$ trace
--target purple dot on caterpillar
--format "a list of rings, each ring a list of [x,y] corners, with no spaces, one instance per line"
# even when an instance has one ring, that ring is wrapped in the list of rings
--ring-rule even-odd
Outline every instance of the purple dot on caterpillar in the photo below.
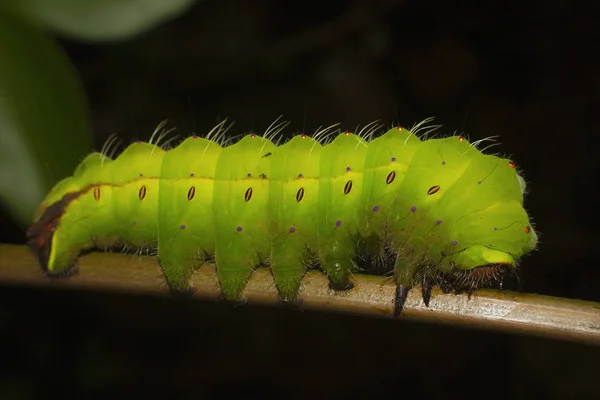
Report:
[[[478,181],[478,185],[481,185],[482,181]]]
[[[436,223],[438,225],[442,224],[442,220],[437,220]]]
[[[343,221],[339,220],[337,221],[336,222],[336,227],[337,227],[341,226],[342,222]]]
[[[453,240],[452,243],[453,246],[457,246],[458,244],[459,243],[455,240]]]
[[[294,233],[296,231],[295,227],[291,227],[289,230],[290,233]]]
[[[250,138],[255,138],[256,136],[256,134],[250,134]]]
[[[379,210],[379,206],[374,206],[373,208],[373,212],[378,212]]]
[[[300,173],[298,176],[299,180],[301,178],[303,178],[303,174]]]
[[[249,172],[247,175],[248,178],[251,178],[252,176]]]
[[[410,210],[412,211],[410,212],[416,212],[417,209],[416,206],[412,206]]]
[[[442,165],[446,165],[446,162],[444,161],[442,161]]]
[[[193,135],[192,137],[193,139],[197,139],[199,137],[197,135]]]
[[[141,173],[140,172],[139,177],[143,177],[143,174]]]
[[[237,232],[241,232],[242,231],[242,227],[240,226],[239,225],[236,229]]]
[[[182,230],[186,229],[186,226],[185,225],[181,225],[180,228],[180,230]]]
[[[346,167],[346,172],[352,171],[351,170],[351,168],[350,167]]]
[[[194,177],[195,175],[196,174],[192,173],[191,172],[190,177]]]
[[[396,161],[396,157],[392,157],[391,160],[391,162],[395,162]]]

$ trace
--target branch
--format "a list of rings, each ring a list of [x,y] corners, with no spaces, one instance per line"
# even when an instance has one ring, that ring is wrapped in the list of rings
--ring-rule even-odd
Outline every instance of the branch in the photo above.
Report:
[[[600,303],[557,298],[532,294],[490,290],[478,290],[468,299],[467,295],[444,294],[435,288],[432,294],[430,307],[425,307],[421,299],[420,290],[416,289],[410,292],[401,317],[515,333],[520,333],[600,345]],[[168,290],[157,262],[155,258],[120,254],[92,253],[79,258],[79,274],[65,279],[50,279],[42,273],[32,253],[24,246],[0,244],[0,283],[6,283],[66,287],[85,289],[105,289],[123,292],[168,295]],[[395,286],[390,279],[376,276],[354,275],[355,288],[347,292],[336,293],[328,289],[328,280],[322,273],[311,271],[305,276],[301,290],[302,308],[324,310],[385,317],[392,317]],[[278,297],[271,272],[262,267],[254,272],[244,293],[249,303],[274,305]],[[193,278],[196,289],[195,298],[215,300],[220,298],[219,284],[214,266],[203,266],[196,271]]]

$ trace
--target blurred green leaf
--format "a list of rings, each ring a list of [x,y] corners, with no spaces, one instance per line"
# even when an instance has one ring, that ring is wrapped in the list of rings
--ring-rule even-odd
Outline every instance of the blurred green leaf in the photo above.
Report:
[[[188,9],[197,0],[2,0],[7,6],[23,16],[62,35],[82,40],[97,41],[125,39],[144,32],[169,19],[177,16]]]
[[[59,180],[70,175],[81,158],[90,151],[91,131],[86,100],[75,70],[59,46],[41,31],[0,12],[0,200],[22,227],[30,223],[35,210],[53,184]]]

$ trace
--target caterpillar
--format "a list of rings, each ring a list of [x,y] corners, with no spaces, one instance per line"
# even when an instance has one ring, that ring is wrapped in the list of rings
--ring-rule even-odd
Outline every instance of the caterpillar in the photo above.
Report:
[[[477,148],[483,141],[471,143],[463,136],[454,135],[443,138],[425,138],[437,126],[420,136],[430,118],[409,129],[396,126],[374,139],[374,124],[356,134],[326,128],[312,136],[301,134],[278,146],[273,141],[285,124],[272,125],[263,135],[248,133],[235,144],[226,145],[224,121],[203,137],[192,135],[173,148],[153,142],[158,128],[149,142],[133,142],[114,160],[105,151],[89,154],[72,175],[56,184],[39,207],[27,232],[28,243],[48,276],[68,276],[76,270],[78,256],[85,250],[126,245],[156,253],[165,279],[172,293],[193,293],[191,277],[195,269],[210,261],[216,264],[222,296],[227,301],[241,301],[245,285],[256,266],[270,267],[282,303],[298,304],[301,281],[308,268],[319,268],[327,275],[331,290],[344,291],[353,288],[352,275],[356,270],[390,274],[397,285],[394,314],[399,316],[410,289],[420,284],[424,302],[428,306],[433,285],[447,292],[468,292],[500,281],[506,273],[514,272],[521,257],[536,248],[538,238],[523,204],[526,185],[512,160],[484,153]]]

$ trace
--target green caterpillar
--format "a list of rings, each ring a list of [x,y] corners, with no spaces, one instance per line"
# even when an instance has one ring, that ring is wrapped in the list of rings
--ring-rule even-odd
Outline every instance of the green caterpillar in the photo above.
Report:
[[[537,246],[537,237],[522,203],[526,185],[510,160],[482,153],[462,136],[423,140],[416,135],[425,121],[410,130],[399,127],[371,140],[372,134],[357,135],[342,131],[329,143],[323,130],[313,138],[300,134],[279,147],[272,142],[275,133],[248,134],[235,144],[224,147],[222,123],[204,138],[193,135],[169,151],[153,143],[134,142],[114,160],[101,153],[92,153],[83,160],[74,173],[53,188],[36,213],[35,221],[28,231],[29,243],[45,272],[51,275],[67,275],[76,268],[76,261],[82,250],[124,245],[156,250],[166,280],[172,292],[192,292],[191,275],[196,268],[209,260],[216,263],[223,299],[238,301],[249,278],[258,264],[270,266],[282,302],[299,302],[299,288],[306,269],[317,264],[328,277],[332,290],[352,289],[351,274],[359,268],[392,271],[397,285],[395,315],[400,313],[410,288],[421,283],[423,300],[429,305],[432,286],[439,285],[445,291],[466,292],[502,279],[503,273],[515,270],[518,260]]]

